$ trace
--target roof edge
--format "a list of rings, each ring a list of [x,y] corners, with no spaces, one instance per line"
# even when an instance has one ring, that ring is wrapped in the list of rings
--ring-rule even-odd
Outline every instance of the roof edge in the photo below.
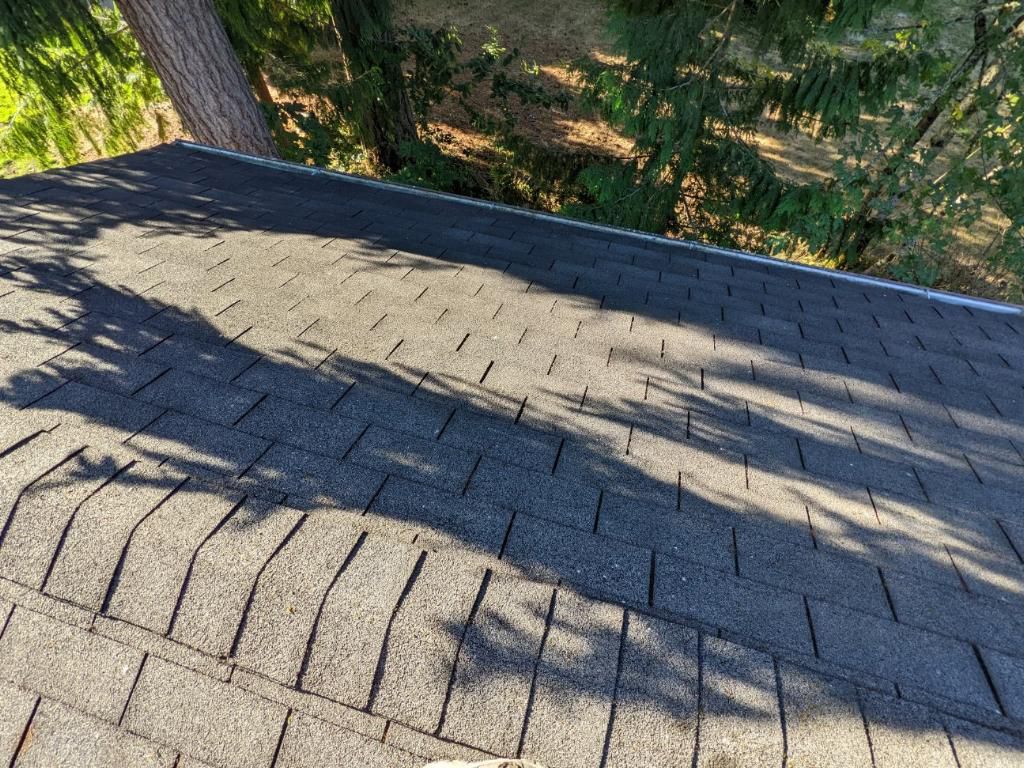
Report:
[[[850,283],[879,287],[941,303],[1009,315],[1024,315],[1024,307],[1005,302],[923,287],[879,277],[802,264],[774,257],[646,232],[629,228],[580,220],[541,211],[418,187],[398,182],[381,180],[355,174],[273,158],[268,158],[180,139],[172,143],[194,150],[280,170],[315,175],[335,176],[353,183],[435,199],[450,201],[580,228],[590,231],[612,233],[672,247],[684,246],[694,250],[726,256],[750,263],[764,264],[805,273],[820,275]]]

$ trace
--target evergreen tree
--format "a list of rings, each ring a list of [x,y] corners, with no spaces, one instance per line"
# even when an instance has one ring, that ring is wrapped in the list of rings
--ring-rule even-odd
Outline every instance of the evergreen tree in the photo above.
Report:
[[[210,0],[120,0],[116,8],[95,0],[1,0],[0,5],[0,96],[6,96],[0,131],[0,150],[6,158],[32,158],[38,165],[78,161],[83,142],[89,142],[101,155],[133,148],[144,126],[143,109],[161,98],[161,82],[186,127],[197,140],[240,150],[276,155],[264,117],[258,109]]]
[[[992,250],[1001,265],[1024,275],[1021,241],[1024,237],[1020,85],[1024,79],[1019,1],[979,2],[974,13],[963,14],[954,7],[916,5],[909,25],[881,21],[897,6],[886,0],[610,0],[609,27],[621,61],[579,61],[585,101],[635,142],[630,158],[593,163],[581,173],[579,198],[565,207],[571,213],[647,230],[683,233],[720,244],[779,251],[809,250],[839,266],[856,267],[871,247],[891,255],[890,270],[895,276],[934,283],[939,273],[912,266],[922,248],[936,255],[951,241],[953,226],[969,226],[994,205],[1009,222]],[[775,162],[760,152],[754,137],[767,127],[779,132],[801,132],[838,147],[841,157],[828,181],[801,184],[786,180]],[[951,25],[974,27],[962,46],[949,45]]]
[[[998,231],[983,253],[994,273],[1015,281],[1008,295],[1020,299],[1024,290],[1024,105],[1020,99],[1024,78],[1024,14],[1018,2],[979,2],[973,12],[950,17],[923,15],[902,35],[916,46],[934,51],[939,64],[920,89],[900,88],[899,101],[878,125],[866,125],[844,146],[834,185],[856,190],[856,195],[845,194],[836,241],[844,258],[854,265],[872,248],[882,246],[890,256],[890,270],[895,276],[930,285],[940,279],[956,230],[969,231],[984,218],[1001,220]],[[953,30],[961,44],[942,47],[939,32],[948,38]]]
[[[780,130],[811,129],[821,136],[843,136],[865,112],[877,112],[893,99],[897,79],[927,65],[926,57],[896,46],[850,58],[836,44],[848,31],[862,28],[883,0],[771,0],[611,0],[610,30],[623,61],[608,63],[589,60],[578,63],[586,102],[634,140],[634,154],[627,162],[594,165],[581,177],[592,198],[575,207],[576,212],[629,226],[658,231],[691,230],[723,244],[746,243],[746,226],[770,226],[790,209],[794,191],[751,141],[769,113]]]
[[[132,148],[143,130],[145,107],[163,98],[157,78],[143,60],[134,39],[114,9],[105,9],[86,0],[0,0],[0,155],[6,163],[15,163],[14,171],[79,161],[83,144],[90,143],[96,152],[108,154]]]

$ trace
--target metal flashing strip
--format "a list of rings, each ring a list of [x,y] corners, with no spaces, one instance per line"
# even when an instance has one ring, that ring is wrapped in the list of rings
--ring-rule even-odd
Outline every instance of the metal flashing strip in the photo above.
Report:
[[[402,183],[380,180],[349,173],[277,159],[262,157],[179,139],[172,143],[194,150],[280,170],[339,178],[349,182],[390,191],[398,191],[430,199],[444,200],[596,232],[625,236],[670,247],[682,247],[707,253],[726,256],[741,261],[827,277],[831,279],[880,288],[919,297],[925,300],[1008,315],[1024,315],[1024,307],[1000,301],[973,297],[899,282],[878,277],[801,264],[773,257],[752,253],[610,225],[584,221],[540,211],[417,187]]]

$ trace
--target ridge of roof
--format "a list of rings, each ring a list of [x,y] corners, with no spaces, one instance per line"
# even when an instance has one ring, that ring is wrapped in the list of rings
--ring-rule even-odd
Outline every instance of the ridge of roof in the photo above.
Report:
[[[820,275],[850,283],[881,287],[940,303],[1010,315],[1024,315],[1024,306],[1001,301],[909,284],[880,277],[797,263],[766,255],[706,244],[698,241],[676,238],[624,227],[581,220],[546,212],[450,193],[427,189],[394,181],[386,181],[355,174],[273,158],[268,158],[177,138],[172,144],[203,152],[276,169],[318,176],[322,175],[342,178],[353,183],[429,198],[439,199],[512,214],[587,230],[625,236],[648,242],[675,247],[683,247],[707,253],[730,257],[744,262],[762,264],[805,273]]]

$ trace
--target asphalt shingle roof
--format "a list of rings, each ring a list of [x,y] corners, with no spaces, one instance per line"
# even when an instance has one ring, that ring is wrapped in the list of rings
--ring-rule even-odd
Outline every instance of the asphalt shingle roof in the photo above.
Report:
[[[524,755],[557,768],[693,765],[1021,765],[1024,745],[1024,316],[1010,308],[932,300],[888,286],[343,178],[269,167],[179,144],[0,184],[0,759],[12,765],[415,766],[433,758]]]

